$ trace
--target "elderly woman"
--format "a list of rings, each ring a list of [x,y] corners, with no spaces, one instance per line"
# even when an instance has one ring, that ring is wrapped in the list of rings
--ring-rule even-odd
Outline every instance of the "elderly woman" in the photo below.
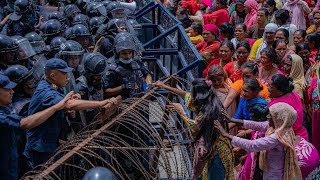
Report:
[[[219,33],[218,27],[216,25],[210,24],[206,24],[203,28],[202,37],[205,40],[196,45],[196,48],[203,57],[205,61],[206,65],[211,64],[209,63],[215,64],[219,64],[220,60],[219,53],[219,49],[220,43],[217,38]]]
[[[293,131],[292,127],[297,115],[296,111],[289,105],[285,103],[277,103],[269,107],[271,118],[264,122],[259,122],[239,120],[235,119],[232,121],[243,125],[244,128],[265,132],[265,137],[254,140],[249,140],[234,136],[227,133],[218,121],[215,121],[215,128],[219,129],[222,135],[232,140],[232,144],[247,151],[254,152],[260,152],[260,156],[259,163],[260,167],[263,171],[263,180],[285,180],[302,179],[301,171],[296,157],[295,146],[295,142],[296,138]]]
[[[278,26],[277,25],[273,23],[270,23],[266,25],[265,30],[263,37],[263,38],[256,40],[257,41],[253,44],[249,57],[250,60],[259,60],[260,58],[260,53],[264,48],[272,46],[272,42],[273,43],[275,39],[275,35],[278,28]]]

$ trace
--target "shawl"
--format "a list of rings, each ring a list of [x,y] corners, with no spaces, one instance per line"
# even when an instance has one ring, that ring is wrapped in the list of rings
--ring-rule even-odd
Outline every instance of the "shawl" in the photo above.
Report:
[[[257,0],[247,0],[246,2],[245,0],[244,6],[250,9],[250,11],[246,16],[244,21],[245,25],[246,23],[247,29],[250,29],[251,26],[255,24],[256,24],[257,20],[257,16],[258,6],[259,6],[257,2],[255,1]]]
[[[297,92],[301,99],[304,99],[303,92],[303,90],[306,85],[306,81],[304,75],[304,71],[302,58],[299,56],[295,54],[291,54],[290,56],[292,57],[292,66],[291,71],[289,75],[293,80],[294,90]]]
[[[305,21],[303,9],[301,5],[298,5],[298,1],[300,0],[288,0],[284,5],[282,8],[287,10],[292,14],[291,19],[291,24],[292,24],[296,25],[297,29],[306,29],[306,19]],[[306,6],[308,6],[305,2]]]
[[[267,47],[266,37],[265,33],[268,32],[276,32],[278,28],[278,27],[279,26],[274,23],[270,23],[265,26],[265,31],[263,35],[263,41],[259,48],[258,48],[256,56],[256,59],[259,59],[260,58],[260,54],[263,49]]]
[[[293,131],[292,126],[297,116],[297,112],[289,105],[285,103],[277,103],[269,107],[270,113],[274,123],[275,128],[271,127],[266,131],[265,136],[270,136],[271,134],[275,134],[277,139],[284,145],[285,155],[284,176],[284,180],[299,180],[303,178],[301,172],[296,155],[294,144],[295,140],[295,136]],[[262,170],[266,170],[267,163],[266,151],[262,151],[260,154],[260,158],[259,165]]]

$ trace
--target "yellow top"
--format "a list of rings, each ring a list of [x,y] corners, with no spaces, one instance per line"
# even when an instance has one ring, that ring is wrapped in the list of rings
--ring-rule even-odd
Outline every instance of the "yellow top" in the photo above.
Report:
[[[249,60],[255,61],[256,59],[256,55],[259,48],[263,41],[263,38],[259,38],[261,39],[257,39],[253,45],[252,44],[251,50],[249,56]]]
[[[190,33],[186,34],[188,35],[192,43],[195,45],[203,41],[204,40],[202,36],[201,35],[193,36],[192,38]]]

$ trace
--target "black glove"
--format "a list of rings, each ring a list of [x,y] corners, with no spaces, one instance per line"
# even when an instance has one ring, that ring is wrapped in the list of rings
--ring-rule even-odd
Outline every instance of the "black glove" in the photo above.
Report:
[[[124,89],[131,90],[133,90],[135,86],[135,83],[133,82],[128,82],[122,85],[123,90]]]

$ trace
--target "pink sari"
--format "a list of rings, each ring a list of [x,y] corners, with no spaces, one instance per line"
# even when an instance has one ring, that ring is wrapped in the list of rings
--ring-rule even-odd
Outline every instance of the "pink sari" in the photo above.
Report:
[[[293,92],[286,95],[276,98],[272,99],[270,103],[269,102],[268,107],[272,106],[273,104],[281,102],[286,103],[293,107],[297,112],[297,118],[293,125],[293,129],[296,135],[300,135],[298,136],[305,138],[303,139],[309,140],[307,131],[303,125],[303,118],[304,114],[303,109],[304,109],[300,98],[298,94],[295,92]]]
[[[244,164],[242,167],[242,169],[238,175],[239,176],[235,179],[238,180],[253,180],[254,175],[255,171],[255,168],[257,164],[257,153],[255,152],[247,152],[247,156]],[[251,135],[251,140],[254,140],[259,138],[264,137],[264,133],[259,132],[257,131],[253,131]]]

